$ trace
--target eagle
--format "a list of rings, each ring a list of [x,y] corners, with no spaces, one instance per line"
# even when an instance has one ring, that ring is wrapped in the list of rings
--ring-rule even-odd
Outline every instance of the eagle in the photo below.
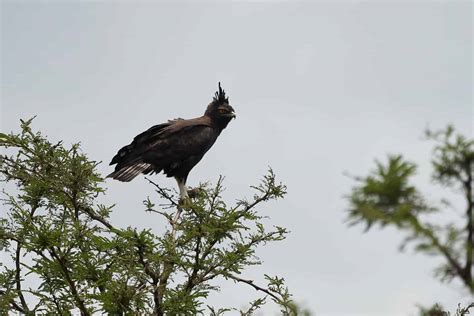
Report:
[[[203,116],[186,120],[181,118],[170,120],[168,122],[152,126],[147,130],[136,136],[130,144],[122,147],[112,159],[110,165],[116,164],[114,171],[106,177],[125,182],[130,181],[140,174],[150,174],[163,172],[166,176],[175,178],[178,184],[181,201],[189,198],[186,183],[189,174],[193,167],[202,159],[204,155],[212,146],[222,131],[236,115],[233,108],[229,103],[229,99],[226,95],[219,82],[218,89],[212,101],[207,107]]]

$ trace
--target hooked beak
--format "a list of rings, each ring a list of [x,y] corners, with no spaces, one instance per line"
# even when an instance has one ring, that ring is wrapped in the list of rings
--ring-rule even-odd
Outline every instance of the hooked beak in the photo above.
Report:
[[[236,114],[233,112],[225,114],[224,115],[224,116],[229,117],[233,119],[237,118],[236,117]]]

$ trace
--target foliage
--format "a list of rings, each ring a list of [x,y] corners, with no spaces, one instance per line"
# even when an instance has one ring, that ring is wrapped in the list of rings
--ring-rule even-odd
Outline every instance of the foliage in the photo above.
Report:
[[[442,280],[449,281],[454,278],[458,278],[470,292],[474,293],[473,272],[474,224],[473,209],[474,145],[474,139],[469,139],[462,135],[456,133],[451,125],[444,130],[436,132],[427,131],[426,135],[428,139],[435,141],[432,162],[433,171],[432,178],[433,182],[444,187],[454,189],[462,195],[466,203],[466,208],[461,220],[463,224],[459,225],[454,221],[443,226],[430,223],[427,219],[433,215],[442,211],[440,207],[435,207],[429,204],[416,187],[410,183],[416,171],[416,164],[407,161],[401,156],[389,156],[386,165],[376,160],[376,168],[368,176],[355,178],[357,183],[353,188],[349,197],[350,205],[348,212],[349,225],[364,223],[367,231],[376,223],[382,227],[392,226],[406,233],[406,238],[402,248],[409,242],[413,243],[415,251],[431,255],[438,255],[444,258],[444,264],[435,271]]]
[[[419,315],[422,316],[448,316],[448,312],[445,312],[443,308],[438,304],[434,304],[434,305],[428,308],[425,308],[421,306],[419,306]]]
[[[250,315],[270,299],[279,305],[283,315],[295,315],[296,311],[283,279],[275,276],[265,276],[268,285],[257,285],[254,281],[241,277],[246,267],[262,264],[256,255],[256,248],[270,242],[284,240],[287,229],[278,226],[268,229],[264,224],[265,218],[256,210],[262,203],[283,197],[286,192],[285,186],[277,182],[271,169],[259,185],[252,187],[255,193],[250,200],[243,199],[230,206],[221,197],[222,177],[215,186],[202,185],[192,199],[180,204],[174,192],[149,181],[156,191],[158,198],[147,198],[144,203],[146,210],[164,219],[167,228],[161,235],[151,230],[117,227],[109,220],[113,207],[97,204],[97,197],[105,192],[102,178],[96,170],[97,164],[81,152],[78,143],[66,148],[62,142],[53,144],[39,133],[33,133],[30,121],[22,121],[20,134],[0,134],[0,145],[6,149],[0,160],[1,181],[15,184],[17,189],[3,192],[3,206],[0,219],[0,250],[11,257],[11,261],[2,263],[0,267],[0,310],[14,310],[24,314],[43,313],[66,314],[77,311],[84,315],[100,312],[115,314],[128,314],[183,315],[209,313],[220,316],[233,308],[217,309],[204,303],[210,292],[220,290],[212,281],[220,278],[252,287],[260,294],[241,315]],[[30,278],[40,279],[39,286],[31,287]]]
[[[448,316],[453,315],[449,312],[445,311],[442,306],[438,304],[434,304],[433,306],[429,308],[419,307],[419,315],[422,316]],[[454,316],[462,316],[469,315],[470,313],[470,309],[474,307],[474,303],[471,303],[471,304],[465,307],[461,307],[461,304],[458,304],[458,306],[454,314]]]

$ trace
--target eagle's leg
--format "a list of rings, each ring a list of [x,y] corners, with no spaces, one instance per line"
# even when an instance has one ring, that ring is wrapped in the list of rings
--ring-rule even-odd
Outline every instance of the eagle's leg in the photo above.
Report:
[[[186,178],[175,177],[176,180],[179,188],[180,194],[180,203],[189,199],[188,191],[185,182],[186,184]]]

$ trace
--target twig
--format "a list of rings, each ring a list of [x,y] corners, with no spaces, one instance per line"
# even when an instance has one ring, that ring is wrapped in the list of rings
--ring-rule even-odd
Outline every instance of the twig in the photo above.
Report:
[[[167,191],[169,191],[166,189],[161,187],[156,183],[147,177],[144,178],[157,189],[157,193],[161,196],[167,200],[173,205],[176,207],[180,207],[181,206],[177,203],[175,201],[172,196],[169,195]]]
[[[106,227],[112,231],[118,234],[119,230],[117,229],[105,219],[102,217],[96,214],[94,210],[92,209],[93,208],[80,206],[79,208],[83,211],[93,219],[101,223]]]
[[[208,276],[206,276],[215,270],[215,269],[223,264],[225,260],[225,258],[221,258],[218,262],[213,265],[212,265],[202,273],[201,279],[201,283],[212,279],[218,276],[218,275],[222,275],[226,275],[221,272],[217,271],[217,272]],[[268,238],[272,237],[273,235],[277,235],[280,233],[276,231],[268,233],[260,238],[253,239],[248,243],[244,245],[249,248],[263,241]],[[203,255],[202,259],[203,261],[206,257],[211,251],[214,244],[212,244],[206,251]],[[240,251],[236,250],[231,253],[236,254]]]
[[[225,277],[235,280],[235,281],[245,283],[251,286],[258,291],[261,291],[274,298],[276,301],[281,303],[281,299],[277,296],[267,289],[261,287],[255,284],[253,280],[249,280],[243,279],[231,274],[225,274]]]
[[[149,208],[145,210],[147,212],[151,212],[156,213],[160,215],[161,215],[167,219],[170,224],[171,224],[172,220],[172,217],[168,213],[160,211],[153,209]]]

